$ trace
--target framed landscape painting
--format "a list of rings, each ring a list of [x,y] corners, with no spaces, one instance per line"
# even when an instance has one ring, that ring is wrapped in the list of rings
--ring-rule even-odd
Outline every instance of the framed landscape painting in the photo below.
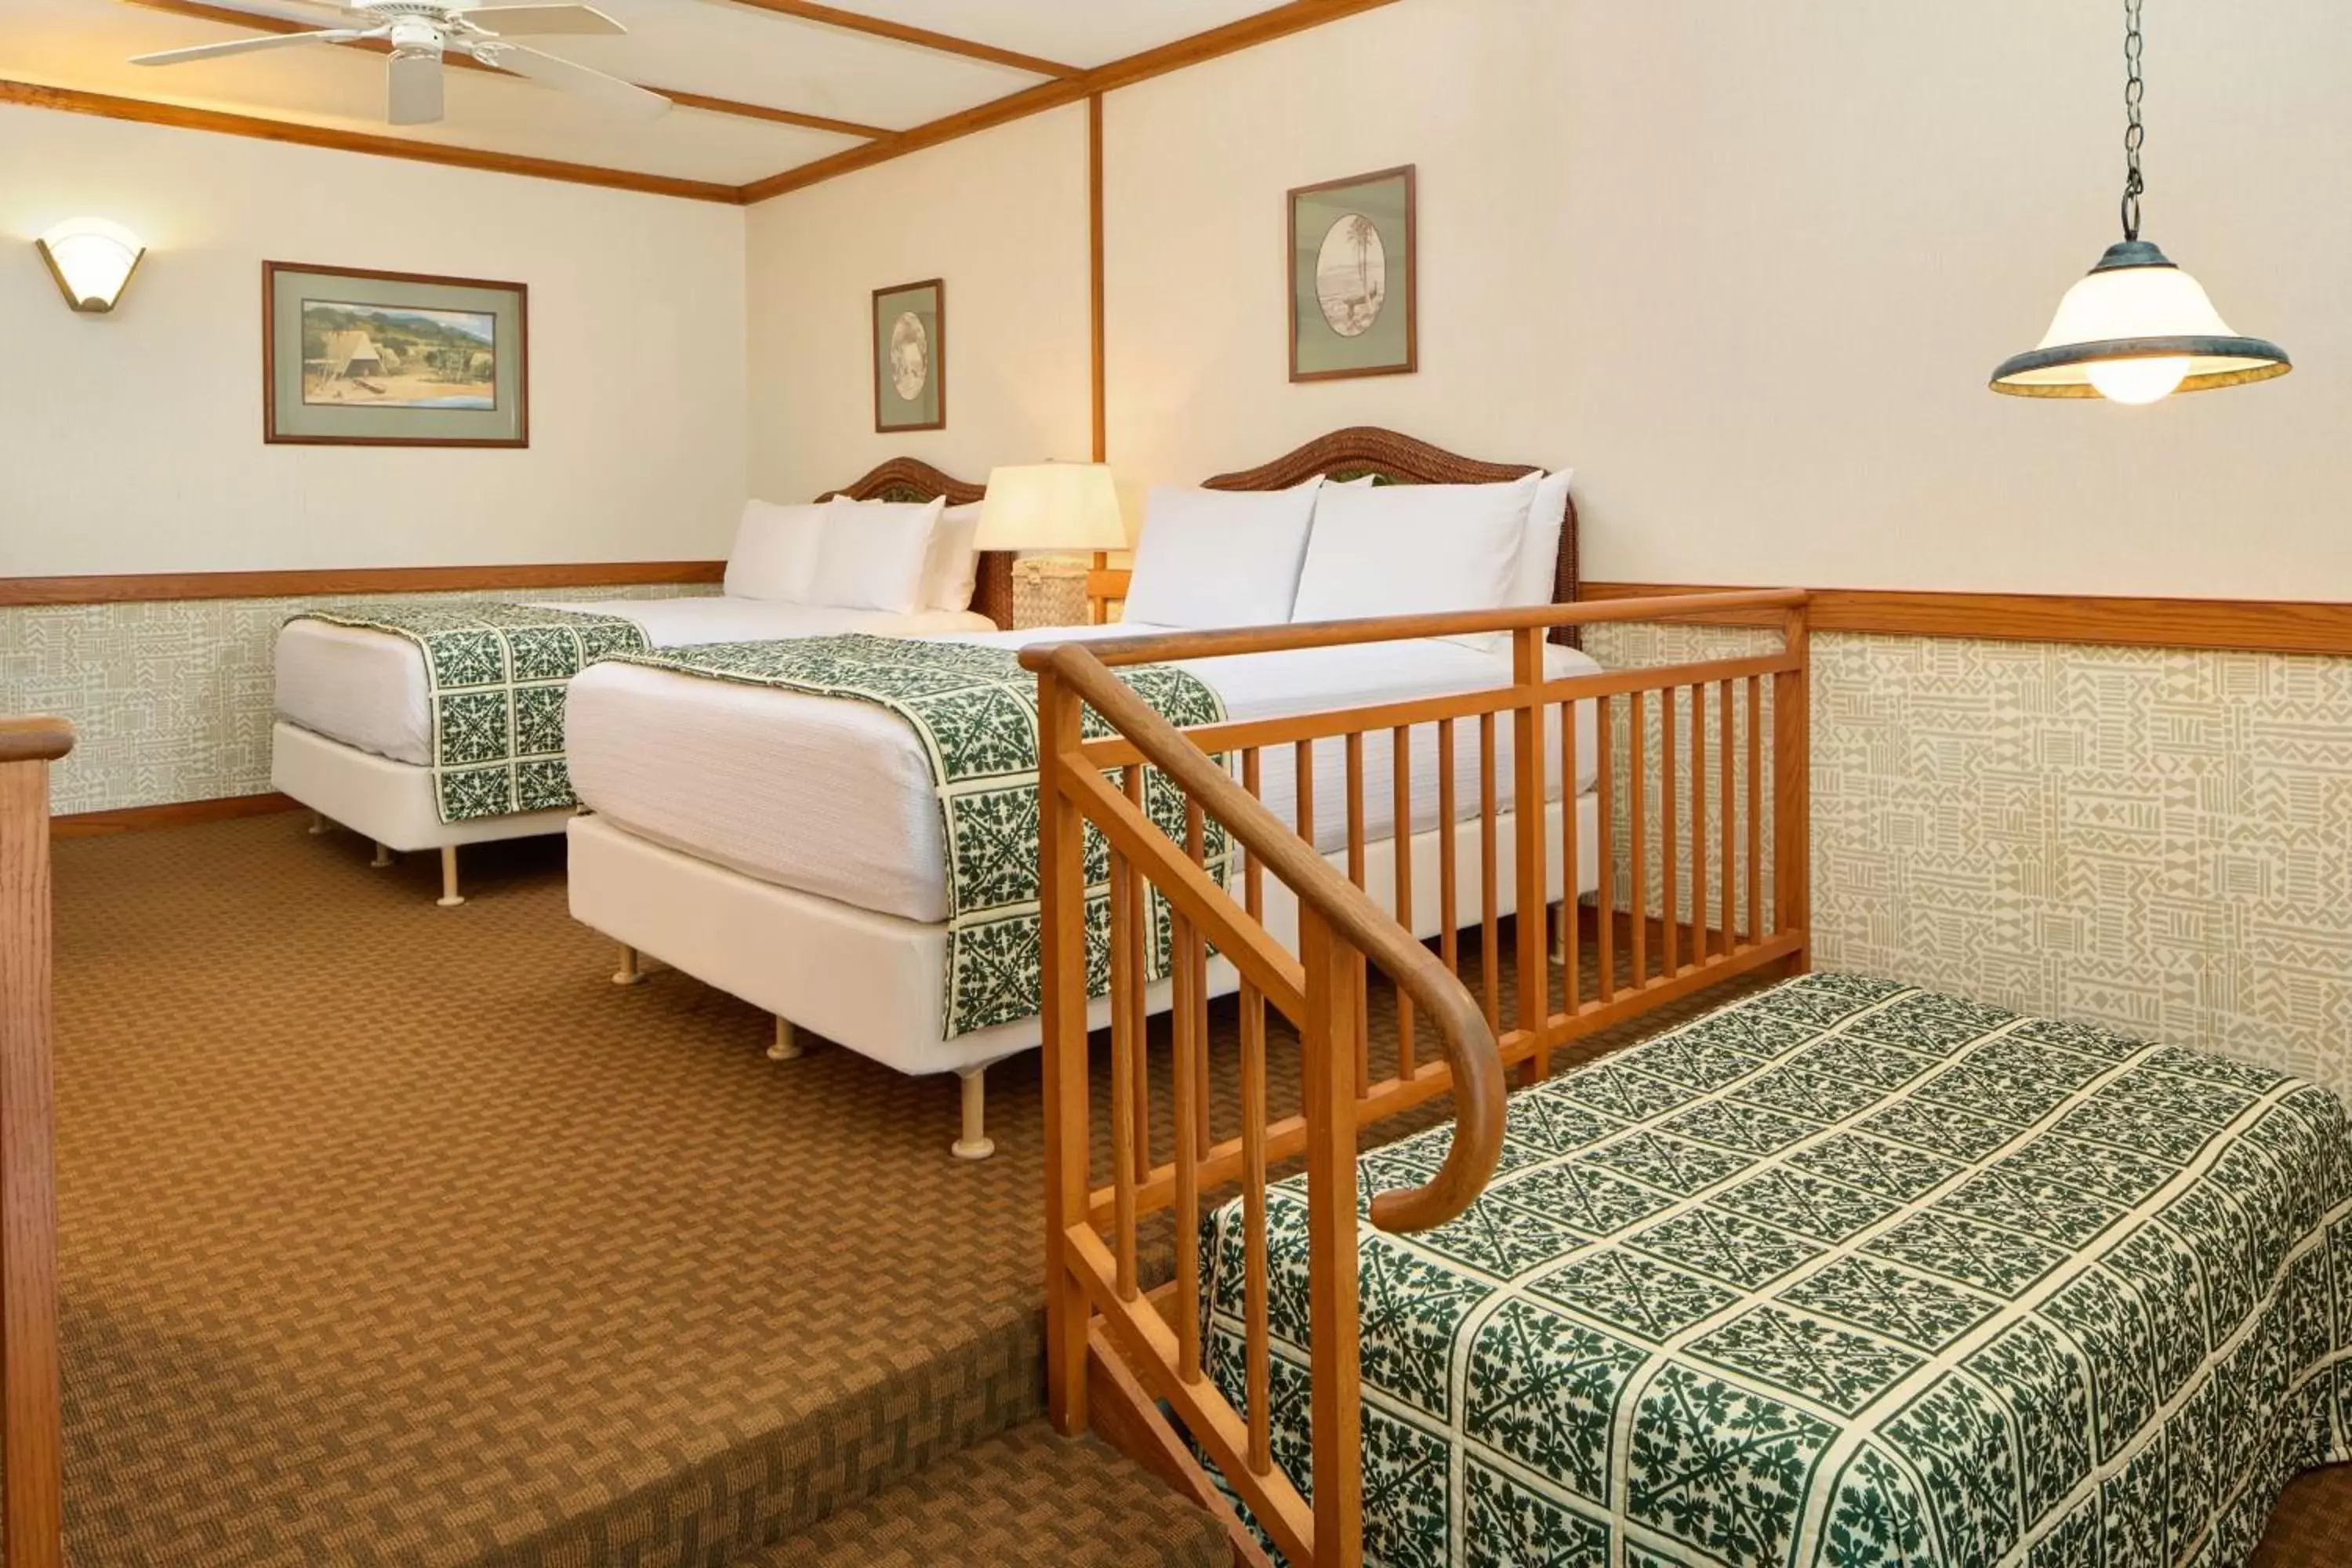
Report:
[[[877,433],[943,429],[946,424],[943,280],[934,279],[874,290],[872,320],[876,424]]]
[[[523,284],[265,261],[263,285],[265,440],[270,443],[520,447],[528,445],[527,292]]]
[[[1409,373],[1417,369],[1415,168],[1409,165],[1289,191],[1288,262],[1290,379],[1295,382]]]

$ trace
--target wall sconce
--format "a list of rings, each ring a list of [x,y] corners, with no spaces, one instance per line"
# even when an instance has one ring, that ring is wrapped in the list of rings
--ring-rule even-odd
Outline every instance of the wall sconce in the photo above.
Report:
[[[110,313],[144,255],[144,246],[129,230],[103,219],[78,218],[60,224],[36,240],[36,246],[71,309],[83,313]]]

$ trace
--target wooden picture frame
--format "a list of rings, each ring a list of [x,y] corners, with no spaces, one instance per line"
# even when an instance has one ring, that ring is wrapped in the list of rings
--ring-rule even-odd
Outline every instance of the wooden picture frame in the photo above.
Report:
[[[1286,255],[1290,381],[1297,383],[1417,372],[1417,167],[1410,164],[1295,188],[1288,192]],[[1345,274],[1349,251],[1353,251],[1355,287],[1350,292]]]
[[[944,429],[947,422],[946,320],[943,279],[934,279],[877,289],[873,291],[870,354],[874,383],[875,430],[879,435]]]
[[[528,290],[524,283],[265,260],[262,272],[262,395],[266,444],[484,447],[529,447]]]

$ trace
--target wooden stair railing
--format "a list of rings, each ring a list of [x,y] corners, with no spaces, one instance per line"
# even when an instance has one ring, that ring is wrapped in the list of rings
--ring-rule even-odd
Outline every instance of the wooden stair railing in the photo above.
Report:
[[[1209,1460],[1273,1546],[1299,1568],[1358,1568],[1364,1551],[1356,1162],[1359,1130],[1451,1092],[1457,1116],[1443,1165],[1420,1187],[1375,1194],[1366,1211],[1376,1228],[1398,1233],[1440,1226],[1475,1203],[1499,1158],[1507,1069],[1538,1079],[1579,1041],[1693,992],[1761,969],[1801,972],[1808,962],[1806,595],[1790,590],[1108,639],[1032,647],[1021,658],[1038,677],[1050,1415],[1066,1434],[1090,1426],[1229,1517],[1238,1563],[1266,1560],[1192,1456]],[[1178,731],[1113,673],[1118,666],[1468,634],[1502,634],[1513,647],[1508,683],[1489,689]],[[1780,650],[1647,668],[1555,675],[1546,647],[1559,628],[1704,611],[1766,612],[1780,620]],[[1268,1164],[1294,1158],[1305,1166],[1306,1335],[1288,1331],[1284,1356],[1308,1363],[1308,1468],[1295,1478],[1274,1460]],[[1213,989],[1239,992],[1238,1136],[1215,1136],[1207,1005]],[[1240,1224],[1219,1238],[1243,1300],[1208,1323],[1201,1292],[1203,1192],[1239,1184]],[[1297,1030],[1302,1110],[1268,1118],[1267,1009]],[[1139,1221],[1171,1225],[1175,1279],[1156,1290],[1139,1279]],[[1374,969],[1393,987],[1397,1060],[1375,1066],[1369,1029]],[[1145,1020],[1170,1013],[1165,1115],[1155,1120]],[[1106,1118],[1090,1089],[1089,1029],[1107,1016],[1111,1036]],[[1238,898],[1207,866],[1209,823],[1240,847]],[[1108,995],[1090,997],[1087,925],[1108,914]],[[1383,828],[1368,807],[1368,758],[1391,766],[1395,794]],[[1297,789],[1295,829],[1264,804],[1286,763]],[[1317,842],[1318,765],[1345,803]],[[1463,982],[1464,935],[1478,935],[1477,994]],[[1087,906],[1108,859],[1108,910]],[[1546,905],[1560,907],[1558,949],[1548,946]],[[1417,793],[1434,772],[1435,826]],[[1145,944],[1165,939],[1165,980]],[[1435,1037],[1436,1059],[1415,1054],[1421,1035]]]
[[[61,1397],[58,1335],[50,1010],[48,766],[74,744],[71,726],[58,718],[0,719],[0,1539],[9,1568],[58,1568],[61,1563]]]

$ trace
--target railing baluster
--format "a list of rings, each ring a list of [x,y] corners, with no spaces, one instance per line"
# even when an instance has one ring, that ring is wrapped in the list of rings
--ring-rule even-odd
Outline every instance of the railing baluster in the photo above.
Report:
[[[1130,1116],[1134,1163],[1139,1174],[1151,1172],[1151,1095],[1149,1057],[1149,1000],[1145,978],[1153,939],[1149,918],[1150,905],[1147,883],[1139,876],[1129,887],[1130,910],[1127,927],[1127,947],[1118,950],[1132,978],[1126,995],[1134,1055],[1129,1076],[1129,1089],[1133,1102]],[[1139,765],[1128,771],[1126,792],[1130,802],[1148,816],[1146,795],[1147,771]]]
[[[1392,821],[1391,840],[1394,851],[1394,906],[1397,921],[1410,932],[1418,931],[1413,910],[1412,860],[1413,824],[1410,727],[1401,725],[1392,731]],[[1400,988],[1394,988],[1398,1040],[1397,1077],[1407,1081],[1413,1076],[1415,1016],[1412,999]]]
[[[1350,881],[1360,889],[1368,885],[1363,732],[1351,731],[1345,737],[1345,746],[1348,874]],[[1359,1098],[1369,1093],[1370,1086],[1369,1047],[1369,965],[1360,952],[1358,956],[1359,1003],[1356,1011],[1356,1037],[1353,1043]]]
[[[1201,1048],[1195,1009],[1196,978],[1191,952],[1199,940],[1192,921],[1173,909],[1171,1101],[1174,1149],[1175,1300],[1179,1345],[1179,1374],[1185,1383],[1198,1382],[1202,1370],[1198,1244],[1200,1219],[1197,1143],[1193,1125],[1198,1086],[1195,1063]]]
[[[1362,1502],[1355,1104],[1345,1044],[1353,1035],[1355,952],[1317,910],[1302,907],[1300,936],[1307,992],[1303,1047],[1307,1184],[1311,1456],[1316,1568],[1355,1568],[1362,1560]]]
[[[1516,1013],[1519,1028],[1528,1033],[1534,1047],[1527,1064],[1527,1081],[1538,1081],[1549,1075],[1549,974],[1547,924],[1549,905],[1548,785],[1544,705],[1537,695],[1545,677],[1543,629],[1536,628],[1514,633],[1514,679],[1518,699],[1513,712],[1514,763],[1513,795],[1517,979]]]
[[[1193,1016],[1192,1039],[1194,1116],[1193,1126],[1195,1160],[1204,1158],[1213,1144],[1208,1043],[1206,946],[1196,928],[1186,927],[1189,941],[1181,952],[1189,973],[1189,998]],[[1188,800],[1186,824],[1186,852],[1196,865],[1205,865],[1205,821],[1203,810],[1197,798]]]
[[[1762,910],[1761,844],[1764,824],[1762,782],[1762,747],[1763,718],[1761,677],[1750,676],[1748,680],[1748,805],[1747,870],[1748,903],[1748,938],[1751,942],[1761,942],[1765,935]]]
[[[1628,753],[1632,774],[1630,813],[1632,826],[1631,867],[1633,884],[1630,943],[1633,989],[1639,990],[1648,984],[1646,935],[1650,898],[1647,885],[1648,768],[1645,692],[1638,689],[1630,694],[1630,735]]]
[[[1489,1028],[1500,1034],[1500,989],[1501,960],[1498,931],[1497,726],[1493,712],[1479,715],[1481,897],[1481,970],[1484,1011]]]
[[[1615,928],[1615,879],[1616,869],[1612,700],[1605,696],[1595,700],[1596,731],[1596,804],[1598,867],[1596,891],[1598,987],[1600,1004],[1612,1002],[1617,989]]]
[[[1690,686],[1691,813],[1690,867],[1691,884],[1689,951],[1693,966],[1704,967],[1707,961],[1707,837],[1706,742],[1706,689],[1702,683]]]
[[[1562,820],[1563,896],[1560,903],[1559,947],[1562,963],[1565,1011],[1572,1020],[1580,1006],[1580,828],[1579,753],[1576,705],[1571,701],[1559,704]]]
[[[1735,858],[1736,805],[1735,689],[1731,679],[1720,681],[1717,698],[1717,723],[1719,738],[1719,784],[1721,908],[1720,953],[1727,958],[1736,952],[1736,918],[1738,877]]]
[[[1454,721],[1442,718],[1437,724],[1440,816],[1440,956],[1448,972],[1459,977],[1458,932],[1458,817]]]
[[[1663,878],[1660,907],[1661,978],[1671,978],[1677,970],[1677,939],[1679,929],[1679,858],[1678,760],[1675,688],[1660,688],[1661,775],[1660,828]]]
[[[1114,1241],[1117,1292],[1122,1300],[1135,1300],[1138,1292],[1136,1254],[1137,1217],[1135,1194],[1138,1171],[1135,1141],[1133,1079],[1139,1065],[1136,1022],[1129,994],[1142,973],[1127,961],[1135,921],[1134,903],[1136,875],[1129,859],[1114,841],[1109,851],[1110,945],[1114,957],[1111,976],[1111,1073],[1112,1155],[1115,1198]],[[1122,770],[1126,776],[1140,774],[1142,763]]]
[[[1270,1339],[1266,1194],[1266,1131],[1267,1111],[1265,1047],[1263,1006],[1244,1007],[1241,1033],[1241,1089],[1243,1124],[1243,1200],[1244,1239],[1244,1339],[1249,1468],[1261,1476],[1271,1471]]]
[[[1800,940],[1809,942],[1810,910],[1810,722],[1807,681],[1808,627],[1805,611],[1801,606],[1784,612],[1783,644],[1796,658],[1795,667],[1774,675],[1774,753],[1776,810],[1774,863],[1776,931],[1800,933]],[[1801,948],[1789,960],[1790,973],[1803,973],[1810,966],[1810,945]]]

